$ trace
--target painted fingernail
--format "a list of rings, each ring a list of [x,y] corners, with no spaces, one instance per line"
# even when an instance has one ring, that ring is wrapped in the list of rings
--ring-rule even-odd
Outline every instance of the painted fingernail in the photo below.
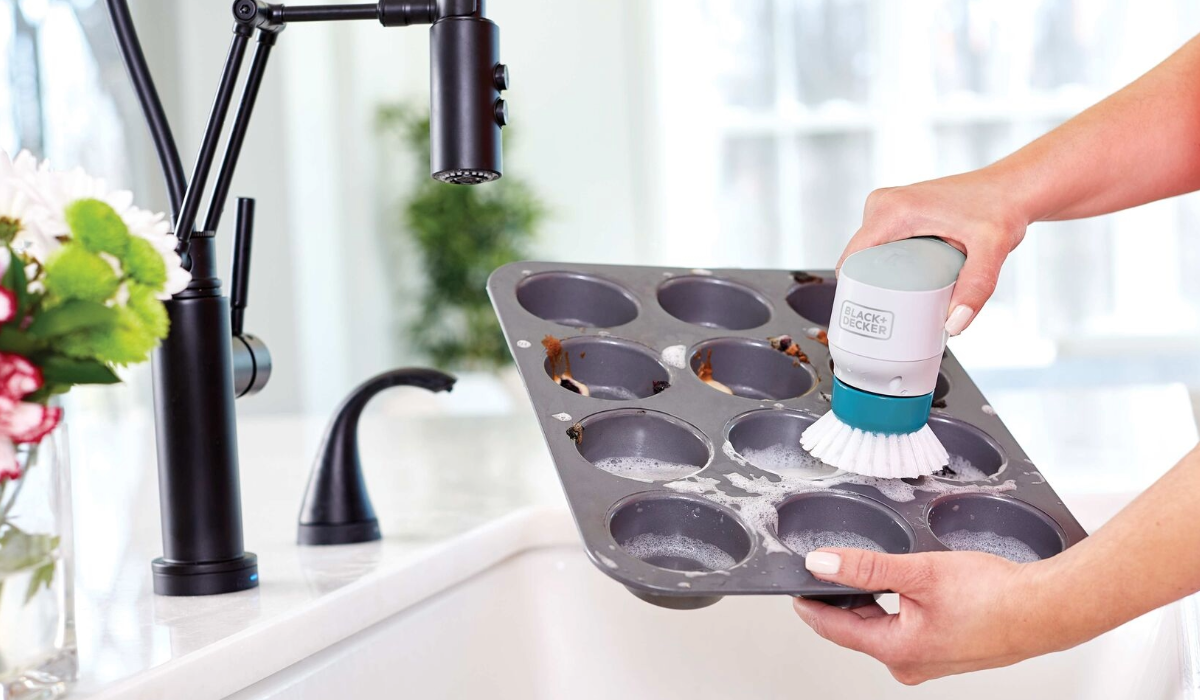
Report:
[[[806,568],[811,572],[819,574],[832,575],[837,574],[840,568],[841,558],[838,554],[831,552],[825,552],[815,551],[810,552],[806,555],[805,564]]]
[[[974,315],[974,310],[965,305],[958,305],[949,316],[945,325],[945,330],[950,336],[955,336],[961,333]]]

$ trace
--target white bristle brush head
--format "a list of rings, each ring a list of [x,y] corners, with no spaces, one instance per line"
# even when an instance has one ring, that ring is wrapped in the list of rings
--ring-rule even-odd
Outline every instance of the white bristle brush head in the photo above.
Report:
[[[904,434],[887,434],[870,432],[849,426],[830,411],[806,429],[801,438],[801,446],[812,455],[830,466],[865,476],[884,478],[915,478],[932,474],[949,464],[949,454],[927,424],[915,432]]]

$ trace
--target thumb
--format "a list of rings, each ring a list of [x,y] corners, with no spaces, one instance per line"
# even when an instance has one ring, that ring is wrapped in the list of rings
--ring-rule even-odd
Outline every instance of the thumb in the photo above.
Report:
[[[931,575],[926,556],[919,554],[895,555],[856,549],[822,549],[809,553],[806,557],[806,568],[819,579],[867,591],[891,591],[904,594],[914,593],[924,587]]]
[[[958,335],[969,325],[977,313],[990,298],[996,287],[1004,256],[998,251],[978,251],[968,254],[955,286],[949,310],[946,329],[951,336]]]

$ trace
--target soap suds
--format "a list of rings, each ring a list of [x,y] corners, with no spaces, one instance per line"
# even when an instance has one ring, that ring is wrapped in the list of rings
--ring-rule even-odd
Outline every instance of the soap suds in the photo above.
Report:
[[[717,570],[713,571],[690,571],[682,572],[685,577],[689,578],[693,578],[702,576],[706,576],[714,574],[729,576],[730,572],[726,570]]]
[[[737,563],[728,553],[716,546],[681,534],[663,535],[644,533],[626,542],[622,546],[627,553],[650,564],[654,564],[654,559],[668,557],[688,560],[705,569],[712,571],[729,569]]]
[[[813,551],[826,547],[861,549],[877,552],[885,553],[883,547],[873,540],[857,533],[846,531],[829,531],[804,530],[791,532],[784,536],[783,541],[792,551],[799,555],[804,556]]]
[[[722,446],[722,451],[724,455],[737,464],[741,466],[747,466],[748,464],[747,460],[737,453],[731,443],[727,439]]]
[[[802,479],[817,479],[830,476],[838,472],[837,468],[827,465],[809,454],[799,447],[789,448],[783,445],[776,445],[763,449],[745,449],[740,455],[754,467],[782,476],[790,476]]]
[[[611,569],[616,569],[619,567],[615,561],[599,552],[600,551],[594,551],[596,557],[607,567]]]
[[[903,480],[866,477],[846,472],[841,472],[820,480],[802,479],[786,474],[779,474],[774,478],[765,476],[757,477],[734,473],[710,477],[692,477],[664,484],[666,488],[682,493],[697,495],[734,510],[748,527],[759,535],[764,548],[768,552],[793,553],[775,535],[778,525],[777,506],[789,497],[797,494],[824,491],[832,487],[849,484],[858,484],[873,487],[885,498],[898,503],[915,501],[917,490],[937,495],[953,493],[1001,493],[1017,488],[1014,480],[992,485],[968,484],[925,478],[910,483]],[[738,464],[745,464],[727,440],[722,451]],[[749,495],[733,495],[720,488],[723,482]]]
[[[990,477],[981,470],[973,465],[969,460],[961,456],[953,454],[949,456],[949,462],[945,472],[936,474],[941,478],[960,481],[987,481]]]
[[[626,387],[613,385],[613,386],[597,387],[591,388],[591,394],[596,397],[612,400],[634,400],[640,398],[638,394]]]
[[[976,551],[996,555],[1017,563],[1028,563],[1041,560],[1041,558],[1029,545],[1014,537],[1003,536],[993,532],[961,529],[939,536],[939,540],[949,548],[956,551]]]
[[[701,467],[690,464],[678,463],[637,456],[628,457],[612,457],[599,460],[592,463],[597,467],[605,471],[621,477],[645,482],[666,481],[672,481],[684,478],[699,471]]]
[[[674,345],[666,348],[662,351],[661,357],[663,362],[668,365],[683,370],[686,366],[686,345]]]

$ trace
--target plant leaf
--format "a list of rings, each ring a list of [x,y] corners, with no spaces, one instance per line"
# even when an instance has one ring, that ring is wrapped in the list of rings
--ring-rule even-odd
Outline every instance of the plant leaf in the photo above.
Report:
[[[27,357],[36,351],[38,345],[34,338],[20,331],[15,326],[11,325],[0,326],[0,352],[13,353]]]
[[[112,369],[102,362],[95,360],[80,360],[58,357],[51,357],[44,360],[41,366],[44,381],[47,385],[56,384],[115,384],[121,381]]]
[[[0,537],[0,573],[9,573],[36,566],[41,566],[51,558],[60,541],[58,537],[47,535],[26,533],[7,523],[4,532]]]
[[[27,605],[38,592],[39,587],[43,587],[49,591],[52,585],[56,566],[56,561],[52,559],[36,569],[30,579],[24,602]]]
[[[81,300],[72,300],[40,313],[26,331],[34,339],[51,339],[82,330],[106,326],[115,326],[118,320],[118,314],[116,310],[98,302]]]
[[[21,257],[12,251],[11,247],[9,247],[10,260],[9,267],[0,281],[0,285],[14,292],[17,304],[17,311],[16,318],[22,319],[28,311],[30,296],[28,289],[28,282],[24,265]]]

